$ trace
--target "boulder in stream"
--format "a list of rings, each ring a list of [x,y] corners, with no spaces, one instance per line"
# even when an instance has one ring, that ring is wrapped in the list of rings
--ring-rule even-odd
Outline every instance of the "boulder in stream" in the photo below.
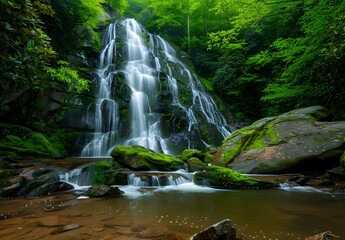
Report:
[[[320,106],[314,106],[288,112],[279,116],[266,118],[256,121],[251,125],[238,130],[232,133],[224,142],[220,150],[221,156],[214,164],[226,166],[243,173],[279,173],[300,172],[314,174],[320,174],[326,169],[339,166],[339,159],[345,148],[344,137],[345,139],[345,121],[324,122],[319,120],[325,119],[329,114],[328,110]]]
[[[194,178],[194,184],[220,188],[228,189],[243,188],[270,188],[274,187],[274,184],[261,181],[254,178],[248,177],[228,168],[211,165],[205,168],[205,171],[195,173]]]
[[[153,170],[166,171],[175,171],[180,169],[184,169],[184,163],[181,159],[162,153],[158,153],[140,146],[117,146],[112,151],[111,155],[116,162],[123,166],[136,171],[149,171]]]
[[[87,191],[83,193],[83,196],[94,197],[103,197],[108,196],[112,197],[116,196],[120,196],[125,192],[121,191],[118,187],[113,188],[109,186],[105,185],[93,185],[95,186],[91,186]]]

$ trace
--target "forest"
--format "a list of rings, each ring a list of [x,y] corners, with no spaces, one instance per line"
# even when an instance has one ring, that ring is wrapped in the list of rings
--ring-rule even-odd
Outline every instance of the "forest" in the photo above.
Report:
[[[47,118],[42,111],[42,95],[51,89],[67,92],[86,93],[91,80],[90,67],[83,65],[82,53],[100,50],[102,26],[106,20],[104,9],[110,9],[123,16],[135,18],[150,31],[159,34],[183,50],[192,62],[198,75],[202,77],[204,83],[208,90],[222,99],[226,107],[240,120],[254,120],[262,117],[275,115],[292,109],[314,105],[321,105],[331,109],[334,119],[344,119],[345,89],[344,71],[345,3],[340,0],[271,0],[185,0],[177,2],[170,0],[155,1],[151,0],[99,0],[95,1],[87,0],[38,1],[30,0],[1,0],[1,42],[0,59],[1,105],[0,114],[3,119],[14,121],[38,122]],[[25,96],[18,102],[11,102],[15,97],[8,94],[15,91],[25,92]],[[61,118],[61,108],[58,116],[48,118]]]

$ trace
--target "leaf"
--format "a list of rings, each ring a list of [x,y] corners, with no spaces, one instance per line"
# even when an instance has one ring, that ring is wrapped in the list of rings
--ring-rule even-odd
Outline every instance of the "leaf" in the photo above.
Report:
[[[35,44],[34,40],[30,39],[31,40],[27,41],[27,46],[28,48],[32,48]]]

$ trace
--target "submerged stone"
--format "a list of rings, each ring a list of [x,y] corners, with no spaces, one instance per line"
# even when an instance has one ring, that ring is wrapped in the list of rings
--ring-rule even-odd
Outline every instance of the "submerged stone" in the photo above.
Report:
[[[128,168],[132,170],[141,171],[159,170],[162,171],[175,171],[180,169],[184,169],[184,162],[178,158],[162,153],[158,153],[140,146],[118,146],[114,148],[111,155],[116,162],[123,166]]]
[[[239,188],[266,188],[273,187],[273,184],[264,182],[256,179],[245,176],[235,171],[228,168],[211,165],[206,167],[205,170],[206,171],[198,172],[194,175],[194,183],[198,185],[203,185],[213,187],[230,189]]]

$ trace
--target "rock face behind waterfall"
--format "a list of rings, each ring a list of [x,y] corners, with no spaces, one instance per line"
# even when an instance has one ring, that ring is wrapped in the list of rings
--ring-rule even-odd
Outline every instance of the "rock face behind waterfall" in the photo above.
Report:
[[[341,155],[344,151],[345,146],[344,142],[345,136],[345,122],[328,122],[318,121],[327,117],[329,113],[325,108],[318,106],[311,107],[292,111],[276,117],[265,118],[258,121],[249,126],[233,132],[229,138],[225,140],[221,148],[221,156],[216,162],[220,165],[227,166],[237,171],[244,173],[270,173],[308,171],[316,173],[339,165]]]
[[[86,107],[85,115],[82,121],[85,128],[90,132],[80,138],[78,144],[83,145],[81,153],[82,157],[108,156],[115,145],[139,145],[156,151],[174,155],[181,153],[185,148],[203,148],[212,145],[220,144],[222,140],[230,134],[227,128],[227,122],[218,109],[215,101],[206,91],[199,79],[177,55],[176,50],[158,35],[150,34],[137,22],[133,19],[127,19],[109,25],[104,35],[104,45],[100,55],[99,68],[95,70],[95,96],[96,100]]]

